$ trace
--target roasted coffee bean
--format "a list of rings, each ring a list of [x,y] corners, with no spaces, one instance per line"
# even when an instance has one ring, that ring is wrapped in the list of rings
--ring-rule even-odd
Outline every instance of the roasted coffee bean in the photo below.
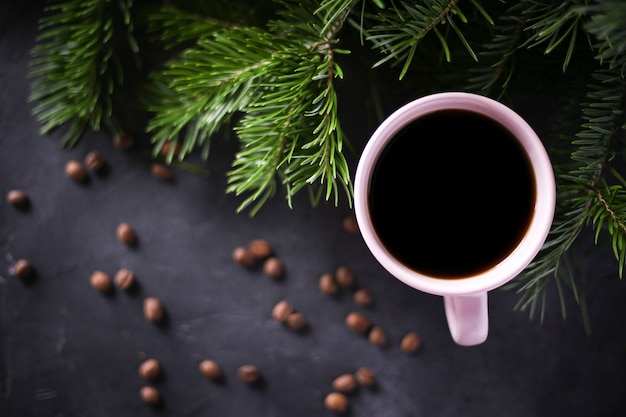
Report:
[[[252,268],[255,264],[255,259],[251,252],[247,248],[239,246],[241,247],[236,247],[233,251],[232,256],[233,260],[237,263],[248,268]]]
[[[371,329],[368,335],[368,339],[371,344],[377,346],[381,347],[386,345],[388,340],[387,332],[380,326],[375,326],[371,328]]]
[[[199,371],[206,377],[212,380],[218,380],[222,378],[222,372],[220,366],[213,360],[206,359],[201,361],[199,365]]]
[[[327,409],[333,412],[341,414],[348,412],[349,404],[348,398],[344,394],[337,392],[332,392],[327,395],[324,400],[324,404]]]
[[[140,376],[145,379],[150,380],[154,380],[158,378],[161,374],[161,367],[159,363],[156,359],[148,359],[141,364],[138,371]]]
[[[6,197],[8,202],[15,207],[21,209],[28,207],[30,201],[29,197],[27,193],[21,190],[13,189],[8,192]]]
[[[347,315],[345,321],[346,325],[354,331],[358,333],[365,334],[370,330],[371,324],[369,320],[362,314],[357,312],[352,312]]]
[[[124,222],[119,224],[116,231],[116,235],[119,240],[127,245],[134,245],[137,239],[136,234],[134,230],[130,224]]]
[[[343,219],[342,225],[344,230],[348,233],[353,234],[357,234],[359,231],[358,225],[356,219],[356,217],[352,214],[347,216]]]
[[[172,171],[166,166],[162,164],[158,163],[153,163],[151,167],[151,172],[153,176],[162,180],[167,181],[171,179],[173,175],[172,176]]]
[[[34,270],[29,260],[22,259],[17,260],[13,266],[13,275],[21,279],[27,279],[32,277]]]
[[[329,273],[326,273],[320,276],[319,283],[319,289],[325,294],[333,296],[338,294],[339,290],[339,287],[333,275]]]
[[[115,148],[121,150],[126,150],[133,146],[134,142],[134,138],[130,133],[126,132],[120,132],[114,136],[113,141]]]
[[[112,286],[110,276],[104,272],[100,271],[94,271],[90,276],[90,282],[92,286],[97,290],[103,293],[109,292]]]
[[[97,172],[103,169],[105,164],[104,158],[100,152],[96,151],[90,151],[85,157],[85,165],[90,171]]]
[[[364,288],[359,288],[353,295],[353,299],[354,301],[357,305],[365,307],[370,306],[373,302],[373,296],[372,294],[368,289]]]
[[[291,329],[297,331],[302,330],[306,328],[308,324],[306,318],[302,313],[298,312],[294,312],[289,314],[286,321],[287,326]]]
[[[254,365],[247,364],[242,366],[238,368],[237,374],[239,379],[244,382],[250,384],[254,384],[259,381],[261,376],[258,368]]]
[[[133,285],[135,280],[134,275],[132,271],[126,268],[120,268],[116,273],[114,277],[114,281],[117,287],[122,288],[120,289],[126,290],[130,289]]]
[[[272,317],[277,321],[283,323],[287,322],[288,317],[293,313],[294,309],[292,305],[284,300],[280,300],[273,308],[272,313]]]
[[[249,250],[253,257],[260,260],[266,259],[272,255],[273,251],[268,241],[261,239],[256,239],[251,241],[249,245]]]
[[[263,267],[264,273],[271,278],[275,279],[279,279],[283,276],[284,272],[284,267],[282,261],[276,257],[270,257],[264,262]]]
[[[66,175],[73,180],[80,183],[84,182],[87,178],[87,173],[85,169],[81,163],[77,161],[71,160],[66,163],[65,170]]]
[[[334,390],[343,393],[350,393],[356,390],[357,386],[357,382],[355,376],[351,374],[344,374],[339,376],[332,382],[332,386]]]
[[[161,302],[158,298],[154,297],[149,297],[144,300],[143,305],[144,316],[148,320],[152,322],[157,323],[163,320],[165,314],[165,310]]]
[[[417,333],[413,332],[408,332],[403,338],[401,342],[401,350],[407,353],[413,353],[419,350],[421,346],[421,338]]]
[[[357,382],[361,385],[370,387],[375,385],[376,383],[374,372],[370,368],[361,367],[356,371],[355,376]]]
[[[145,386],[140,389],[140,396],[144,403],[151,405],[155,405],[159,403],[161,398],[159,391],[155,388],[151,386]]]
[[[349,267],[345,266],[341,266],[337,268],[335,274],[335,278],[338,284],[344,287],[350,287],[354,286],[355,282],[353,271]]]

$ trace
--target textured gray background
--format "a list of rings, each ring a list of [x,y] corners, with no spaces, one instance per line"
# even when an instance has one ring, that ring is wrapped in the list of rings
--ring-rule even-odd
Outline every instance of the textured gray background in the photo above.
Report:
[[[362,389],[351,396],[351,415],[360,417],[445,416],[626,416],[626,285],[610,280],[616,266],[609,251],[581,251],[577,257],[594,333],[586,336],[576,307],[570,302],[567,320],[561,319],[555,290],[549,290],[546,320],[542,324],[513,309],[517,299],[514,293],[495,291],[490,294],[491,333],[486,344],[471,348],[455,346],[448,333],[441,299],[412,290],[393,279],[373,260],[359,236],[344,233],[340,222],[350,209],[326,204],[312,208],[303,194],[290,210],[279,195],[254,218],[234,212],[240,200],[225,193],[225,173],[236,150],[235,140],[216,137],[208,163],[192,159],[211,171],[207,179],[176,168],[173,183],[164,183],[149,175],[150,160],[141,151],[116,151],[106,134],[89,134],[72,150],[59,148],[61,131],[42,137],[30,112],[27,66],[40,10],[38,4],[4,2],[0,9],[0,238],[0,417],[116,416],[329,416],[322,403],[334,377],[366,365],[374,370],[379,382],[377,390]],[[269,240],[288,269],[284,281],[274,282],[258,271],[247,271],[230,261],[233,248],[259,236]],[[371,289],[376,301],[371,308],[355,307],[347,290],[333,300],[317,290],[318,276],[343,264],[353,268],[359,285]],[[344,85],[345,127],[358,152],[376,122],[363,122],[368,105],[363,80],[347,79]],[[141,287],[133,295],[117,291],[109,298],[92,290],[87,279],[96,268],[112,274],[122,266],[134,269]],[[95,149],[102,152],[109,165],[108,173],[80,186],[64,177],[64,164]],[[163,407],[154,409],[142,404],[137,393],[143,383],[136,370],[144,356],[160,360],[165,376],[155,384],[164,396]],[[390,342],[387,348],[376,348],[342,324],[347,312],[358,310],[388,330]],[[310,330],[303,334],[291,333],[270,318],[272,305],[285,298],[310,319]],[[142,318],[141,301],[149,295],[161,298],[169,314],[166,325],[158,328]],[[36,282],[26,285],[8,274],[13,260],[28,257],[37,269]],[[196,364],[206,356],[220,362],[226,376],[223,384],[213,384],[198,373]],[[549,101],[529,96],[530,107],[517,109],[541,132]],[[251,389],[236,379],[236,368],[248,362],[259,366],[265,383]],[[10,188],[22,188],[31,195],[32,208],[21,213],[6,203],[3,197]],[[115,227],[124,220],[135,226],[140,245],[130,250],[115,239]],[[399,350],[400,337],[411,329],[423,335],[423,349],[418,355],[406,355]]]

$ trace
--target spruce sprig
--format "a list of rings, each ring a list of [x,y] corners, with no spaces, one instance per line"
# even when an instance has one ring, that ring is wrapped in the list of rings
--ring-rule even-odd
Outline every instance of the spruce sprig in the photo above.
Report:
[[[98,130],[105,124],[114,131],[118,130],[113,113],[115,90],[124,84],[124,71],[121,55],[125,49],[135,53],[138,49],[133,33],[133,23],[131,15],[132,0],[103,1],[99,0],[69,0],[46,8],[46,15],[40,19],[40,33],[36,46],[32,49],[29,75],[32,79],[30,101],[37,102],[32,112],[41,125],[41,132],[45,134],[56,128],[69,123],[69,128],[61,141],[64,146],[72,146],[78,141],[86,129]]]
[[[418,3],[411,3],[402,1],[397,4],[392,0],[390,6],[376,12],[366,14],[366,25],[362,27],[366,40],[372,43],[373,47],[385,56],[373,65],[377,67],[389,62],[393,64],[403,64],[399,75],[400,79],[404,78],[411,65],[417,49],[423,39],[432,32],[438,40],[448,62],[452,59],[448,42],[448,34],[451,29],[468,53],[474,60],[478,59],[472,47],[466,38],[460,24],[468,24],[468,19],[458,4],[459,0],[429,0]],[[493,23],[492,19],[482,6],[475,0],[468,1],[489,23]]]
[[[567,268],[567,257],[583,228],[588,225],[594,226],[597,240],[605,225],[612,237],[612,244],[618,264],[618,273],[621,278],[626,255],[626,235],[624,227],[626,223],[626,195],[623,191],[623,179],[616,185],[609,186],[607,179],[610,169],[609,164],[614,154],[624,143],[616,142],[617,137],[623,137],[626,119],[623,111],[626,101],[626,85],[618,70],[599,70],[593,74],[595,82],[590,86],[587,95],[588,102],[582,105],[583,128],[572,140],[571,163],[555,166],[557,177],[557,210],[550,234],[540,253],[520,277],[511,283],[507,288],[516,289],[521,296],[517,306],[522,310],[529,310],[532,317],[539,307],[543,318],[547,284],[553,280],[557,286],[563,315],[565,316],[565,298],[561,281],[573,290],[576,302],[580,302],[575,277]]]
[[[485,43],[478,55],[482,65],[469,69],[471,74],[467,90],[500,99],[504,95],[515,72],[517,57],[517,53],[525,41],[525,35],[526,21],[513,11],[500,16],[493,27],[491,40]]]
[[[222,126],[229,123],[236,112],[244,115],[235,128],[241,145],[228,176],[228,192],[246,196],[238,210],[242,210],[253,204],[250,214],[255,214],[276,191],[278,183],[284,187],[289,205],[295,194],[303,188],[321,186],[325,191],[314,193],[313,202],[319,201],[319,196],[339,202],[340,188],[351,201],[350,173],[343,153],[345,140],[338,117],[338,104],[334,84],[335,79],[342,76],[342,71],[335,59],[335,54],[344,52],[335,47],[335,37],[347,15],[332,15],[331,25],[313,8],[285,1],[279,19],[268,23],[268,29],[221,24],[217,22],[184,14],[172,20],[183,19],[191,23],[192,31],[205,34],[178,57],[168,62],[163,70],[155,74],[151,94],[152,99],[149,108],[154,114],[147,127],[155,145],[154,152],[158,153],[166,142],[178,142],[182,145],[177,155],[180,161],[196,147],[202,146],[205,158],[208,153],[211,136]],[[173,46],[179,46],[189,40],[167,29],[162,35]],[[167,157],[170,162],[174,157],[173,151]]]
[[[610,68],[618,68],[622,79],[625,75],[626,65],[626,3],[619,0],[605,0],[602,2],[595,3],[586,10],[592,16],[585,25],[585,30],[594,37],[593,47],[597,53],[596,57],[602,65],[608,66]]]
[[[155,154],[159,153],[166,142],[181,143],[181,147],[177,157],[182,161],[195,147],[202,147],[204,158],[208,155],[210,144],[210,137],[229,121],[234,113],[246,109],[259,95],[259,83],[266,75],[267,67],[271,62],[272,49],[267,46],[278,39],[259,29],[249,28],[226,29],[209,24],[212,35],[198,41],[197,44],[187,49],[178,57],[168,62],[163,70],[153,74],[153,80],[150,90],[152,100],[147,107],[154,115],[147,124],[147,132],[151,134]],[[175,146],[166,158],[170,163],[173,159]]]
[[[566,41],[567,46],[562,66],[563,71],[566,71],[574,53],[578,40],[579,33],[587,33],[581,29],[583,18],[587,10],[588,0],[583,0],[556,2],[547,0],[523,0],[518,6],[523,12],[524,19],[529,23],[526,29],[530,35],[525,45],[529,48],[545,45],[544,54],[551,54]]]

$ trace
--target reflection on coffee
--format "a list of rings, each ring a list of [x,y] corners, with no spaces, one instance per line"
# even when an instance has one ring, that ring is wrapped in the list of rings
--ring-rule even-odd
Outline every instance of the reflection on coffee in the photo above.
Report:
[[[467,110],[440,110],[421,117],[407,125],[386,145],[376,162],[369,187],[368,205],[372,223],[379,238],[387,250],[404,265],[420,273],[439,278],[461,278],[471,276],[489,269],[508,256],[521,240],[533,217],[536,190],[534,176],[528,157],[522,147],[507,129],[488,117]]]

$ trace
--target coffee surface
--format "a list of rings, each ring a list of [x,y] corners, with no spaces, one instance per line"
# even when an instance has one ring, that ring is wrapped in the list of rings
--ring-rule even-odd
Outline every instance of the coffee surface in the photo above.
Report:
[[[369,209],[375,231],[388,251],[401,262],[415,271],[440,278],[461,278],[477,274],[494,266],[508,255],[520,241],[532,218],[535,198],[535,185],[533,173],[527,155],[509,131],[498,123],[477,113],[460,110],[445,110],[429,114],[414,121],[402,130],[388,143],[376,162],[369,188]]]

